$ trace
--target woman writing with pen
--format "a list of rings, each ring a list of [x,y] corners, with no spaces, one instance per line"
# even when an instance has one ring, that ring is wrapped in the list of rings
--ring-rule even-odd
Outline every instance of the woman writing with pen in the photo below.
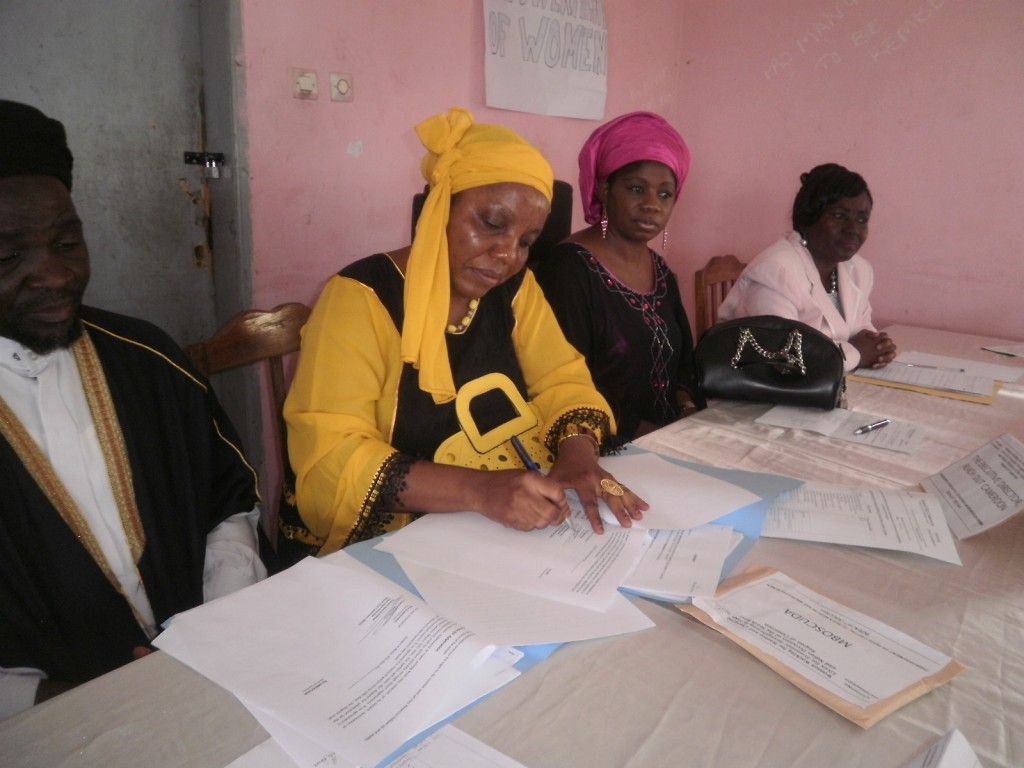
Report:
[[[538,236],[549,212],[553,178],[550,166],[535,149],[505,127],[476,124],[466,110],[453,109],[419,123],[416,131],[428,151],[420,167],[431,186],[411,245],[354,262],[329,280],[304,330],[300,360],[284,410],[299,513],[324,553],[402,526],[423,513],[475,511],[507,527],[528,530],[561,524],[571,514],[564,491],[575,488],[595,532],[604,531],[596,506],[600,495],[623,526],[640,517],[647,505],[598,466],[599,450],[615,428],[608,405],[594,387],[584,360],[563,337],[550,308],[525,265],[529,246]],[[531,465],[549,470],[547,474],[529,470]]]

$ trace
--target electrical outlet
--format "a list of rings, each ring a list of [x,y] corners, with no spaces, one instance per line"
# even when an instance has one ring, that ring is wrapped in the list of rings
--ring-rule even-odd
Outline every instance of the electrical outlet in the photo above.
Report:
[[[310,100],[314,100],[318,98],[318,85],[316,72],[310,69],[298,68],[291,68],[292,84],[292,90],[293,98]]]
[[[331,93],[331,101],[352,101],[354,97],[354,88],[353,79],[350,74],[342,73],[330,73]]]

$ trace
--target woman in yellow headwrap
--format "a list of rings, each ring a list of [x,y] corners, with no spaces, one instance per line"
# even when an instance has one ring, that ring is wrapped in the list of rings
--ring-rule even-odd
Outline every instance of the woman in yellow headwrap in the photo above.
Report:
[[[550,308],[525,265],[529,246],[539,235],[550,209],[553,175],[547,161],[517,134],[501,126],[475,124],[470,112],[455,108],[421,122],[415,129],[428,151],[421,166],[430,188],[411,246],[356,261],[329,280],[304,330],[300,360],[285,407],[291,463],[295,473],[298,509],[324,554],[403,525],[425,512],[476,511],[506,526],[525,531],[560,524],[570,515],[564,489],[575,488],[596,532],[603,531],[596,505],[601,494],[623,526],[640,517],[647,504],[619,485],[597,463],[600,445],[613,428],[609,405],[595,389],[583,358],[564,338]],[[527,462],[551,469],[548,473],[530,472]]]

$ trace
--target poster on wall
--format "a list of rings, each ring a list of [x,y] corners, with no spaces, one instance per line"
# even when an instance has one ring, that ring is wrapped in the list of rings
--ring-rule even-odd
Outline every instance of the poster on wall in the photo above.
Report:
[[[553,116],[601,120],[604,116],[608,59],[607,32],[603,0],[482,0],[486,39],[485,60],[486,106]]]

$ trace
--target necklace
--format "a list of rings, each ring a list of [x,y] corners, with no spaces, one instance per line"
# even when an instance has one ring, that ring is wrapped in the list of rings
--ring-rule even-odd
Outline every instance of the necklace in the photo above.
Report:
[[[468,310],[466,314],[457,325],[449,324],[446,328],[447,333],[456,335],[464,333],[471,323],[476,313],[480,299],[471,299],[468,304]]]
[[[833,294],[837,293],[838,289],[838,279],[837,268],[833,268],[831,272],[829,277],[830,283],[828,290],[828,294]]]

